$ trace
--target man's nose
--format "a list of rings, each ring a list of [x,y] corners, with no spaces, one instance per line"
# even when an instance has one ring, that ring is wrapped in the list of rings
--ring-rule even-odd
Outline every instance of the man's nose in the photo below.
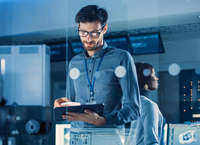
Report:
[[[92,38],[89,33],[87,36],[87,41],[90,42],[92,41]]]

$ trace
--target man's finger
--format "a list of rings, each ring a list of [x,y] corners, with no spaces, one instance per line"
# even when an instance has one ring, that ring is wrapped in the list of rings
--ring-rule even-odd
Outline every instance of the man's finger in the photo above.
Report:
[[[62,103],[66,102],[70,102],[68,98],[64,97],[57,99],[54,101],[54,107],[62,107],[61,104]]]
[[[79,119],[75,116],[66,115],[62,115],[62,118],[65,119],[69,120],[70,121],[78,121],[75,119]]]
[[[66,119],[66,115],[62,115],[62,118],[65,119]]]
[[[84,109],[84,113],[91,115],[95,115],[96,113],[92,111],[86,109],[85,111]]]
[[[83,114],[83,113],[70,112],[66,112],[67,115],[75,116],[79,116]]]
[[[54,107],[61,107],[61,105],[59,101],[60,100],[55,100],[54,105]]]
[[[68,121],[82,121],[78,118],[80,117],[67,115],[66,118]]]

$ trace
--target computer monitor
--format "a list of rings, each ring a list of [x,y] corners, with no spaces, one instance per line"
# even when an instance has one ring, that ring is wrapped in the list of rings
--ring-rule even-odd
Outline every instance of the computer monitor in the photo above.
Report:
[[[128,127],[130,126],[126,126],[129,128],[126,128],[125,127],[124,133],[123,131],[121,137],[123,137],[124,143],[123,145],[136,145],[136,139],[137,129],[132,126],[132,128],[130,128]],[[163,138],[163,143],[165,143],[161,145],[167,145],[167,140],[168,128],[168,124],[165,124],[162,136]]]
[[[130,45],[127,40],[127,37],[125,36],[121,36],[117,37],[112,37],[103,39],[105,40],[105,41],[108,45],[109,46],[117,48],[126,50],[130,52]],[[81,41],[70,41],[70,46],[75,56],[76,55],[82,53],[84,50],[83,46]]]
[[[83,128],[79,129],[71,128],[71,125],[69,124],[57,124],[56,127],[56,145],[103,145],[101,144],[108,145],[116,144],[123,145],[128,145],[124,140],[126,136],[123,136],[126,134],[127,136],[128,132],[122,132],[125,130],[120,130],[116,128]],[[133,139],[131,138],[130,138],[131,140]]]
[[[120,37],[116,37],[106,38],[104,39],[105,41],[108,45],[109,46],[116,47],[117,48],[126,50],[130,52],[130,45],[128,44],[127,37],[126,36],[122,36]]]
[[[71,50],[68,45],[68,43],[58,43],[54,44],[47,44],[50,48],[50,58],[51,62],[58,61],[62,61],[71,60],[71,59],[73,56],[73,54]]]
[[[56,141],[55,139],[56,145],[69,145],[69,139],[70,141],[69,134],[71,126],[71,124],[56,124],[56,132],[55,137]]]
[[[121,132],[121,137],[123,145],[135,145],[136,143],[136,131],[137,133],[136,128],[124,128]]]
[[[150,33],[148,34],[144,34],[132,35],[128,37],[130,42],[131,48],[133,55],[139,55],[150,54],[163,53],[165,52],[164,49],[162,41],[159,33]]]
[[[199,145],[200,143],[200,125],[190,126],[192,125],[186,124],[169,124],[169,132],[168,141],[168,145],[181,145],[185,144],[190,145]]]
[[[168,124],[165,124],[163,132],[164,131],[163,135],[164,133],[164,145],[167,145],[167,141],[168,129]]]
[[[69,41],[69,46],[70,44],[71,50],[72,50],[74,55],[76,55],[82,53],[84,50],[83,46],[81,41]]]

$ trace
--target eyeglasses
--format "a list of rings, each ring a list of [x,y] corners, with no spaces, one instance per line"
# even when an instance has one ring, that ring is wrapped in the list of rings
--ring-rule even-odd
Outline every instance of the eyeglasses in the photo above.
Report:
[[[77,33],[82,37],[87,37],[88,33],[90,36],[90,37],[94,38],[98,38],[103,30],[105,26],[102,27],[98,30],[96,30],[100,32],[91,32],[79,30],[77,30]]]

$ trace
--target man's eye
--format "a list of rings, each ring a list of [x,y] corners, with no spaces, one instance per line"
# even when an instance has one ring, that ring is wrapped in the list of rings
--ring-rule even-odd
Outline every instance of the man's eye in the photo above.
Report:
[[[97,36],[99,34],[96,32],[94,32],[90,34],[93,36]]]
[[[88,33],[84,31],[80,31],[80,33],[84,35]]]

